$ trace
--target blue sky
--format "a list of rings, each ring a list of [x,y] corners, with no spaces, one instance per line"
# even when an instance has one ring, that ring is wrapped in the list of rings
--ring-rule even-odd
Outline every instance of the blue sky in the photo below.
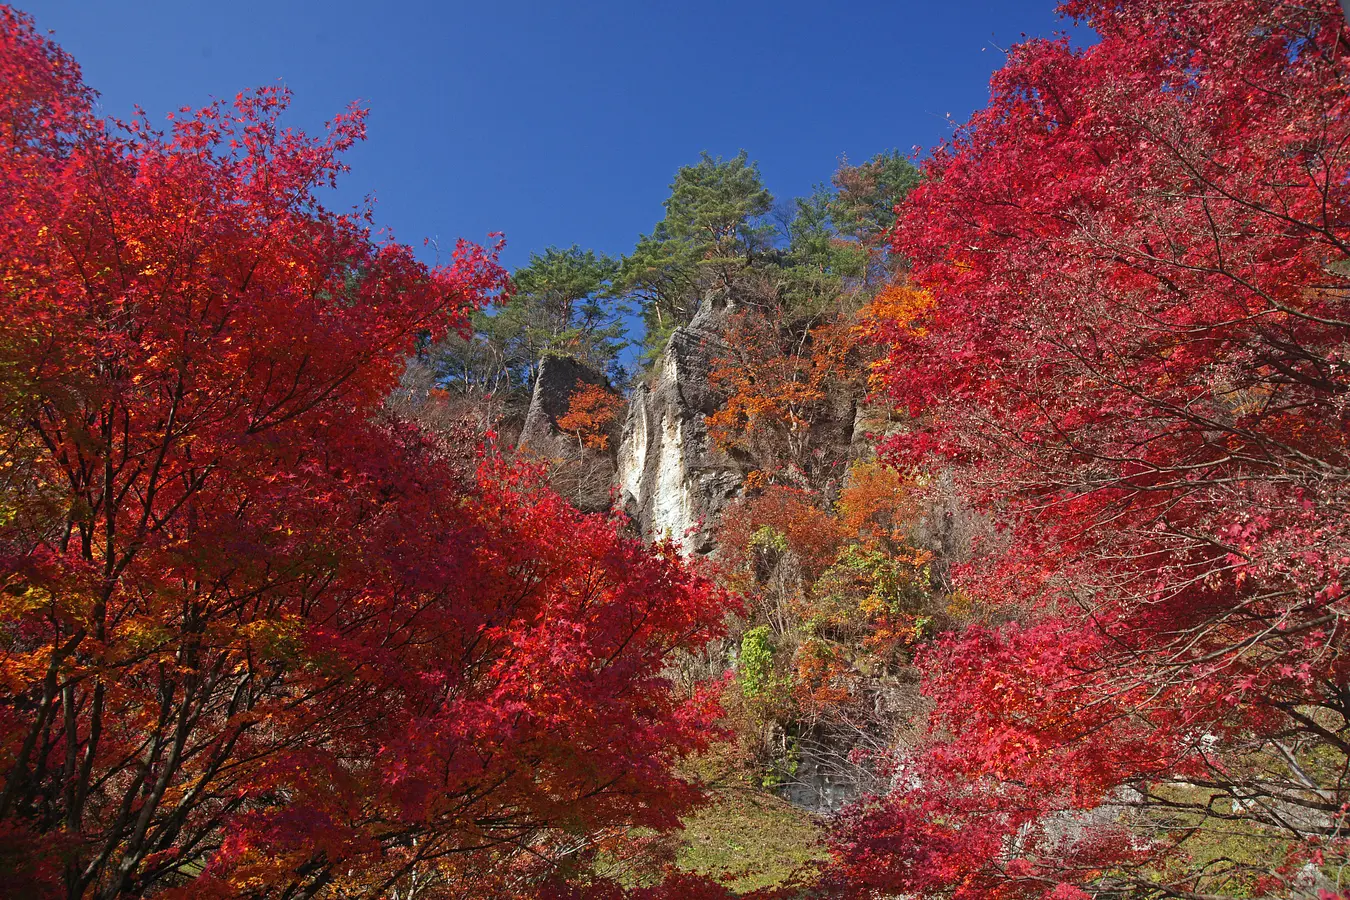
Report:
[[[137,103],[155,119],[183,105],[198,105],[252,86],[282,82],[295,92],[290,123],[310,130],[355,99],[371,107],[370,140],[352,152],[339,206],[374,192],[377,220],[409,244],[506,232],[508,265],[521,265],[533,249],[576,243],[618,256],[657,221],[673,172],[706,150],[723,156],[747,149],[778,198],[800,195],[828,177],[844,154],[856,163],[886,148],[928,148],[950,133],[949,113],[958,122],[986,103],[988,77],[1022,34],[1047,35],[1066,26],[1054,16],[1053,0],[815,3],[786,0],[543,2],[294,2],[290,0],[16,0],[79,61],[108,114],[126,116]]]

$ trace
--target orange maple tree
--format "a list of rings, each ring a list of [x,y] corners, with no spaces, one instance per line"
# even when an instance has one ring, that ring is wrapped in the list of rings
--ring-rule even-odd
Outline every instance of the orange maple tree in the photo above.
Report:
[[[580,444],[586,448],[603,451],[609,448],[610,436],[618,411],[623,405],[623,398],[601,385],[579,382],[569,401],[568,410],[557,420],[557,426],[562,432],[576,436]]]
[[[768,478],[791,466],[802,471],[814,467],[813,452],[822,446],[812,427],[829,414],[832,392],[849,380],[856,365],[850,365],[850,352],[855,345],[846,326],[830,321],[792,325],[783,310],[748,310],[730,316],[724,345],[717,350],[709,376],[710,383],[727,397],[724,403],[706,419],[710,435],[718,447],[748,454]]]

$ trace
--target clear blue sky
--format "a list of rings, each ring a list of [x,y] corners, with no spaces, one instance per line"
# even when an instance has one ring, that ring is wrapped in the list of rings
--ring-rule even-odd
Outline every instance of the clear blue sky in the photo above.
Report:
[[[1047,35],[1066,26],[1053,15],[1054,0],[965,0],[851,3],[750,0],[647,2],[640,0],[325,2],[230,0],[16,0],[80,62],[106,113],[126,117],[137,103],[156,120],[171,110],[280,80],[295,92],[290,122],[313,129],[354,99],[371,107],[369,140],[351,153],[341,206],[374,192],[377,220],[408,244],[506,232],[508,265],[521,265],[531,250],[574,243],[619,255],[660,218],[668,184],[677,166],[696,161],[701,150],[728,156],[745,147],[778,198],[800,195],[830,176],[842,154],[858,162],[886,148],[930,147],[950,132],[947,114],[961,121],[986,102],[988,77],[1022,34]]]

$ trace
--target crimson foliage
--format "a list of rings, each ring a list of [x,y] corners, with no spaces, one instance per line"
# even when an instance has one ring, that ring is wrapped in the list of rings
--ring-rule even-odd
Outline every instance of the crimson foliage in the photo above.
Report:
[[[25,896],[388,896],[394,889],[448,897],[523,890],[584,835],[613,826],[669,827],[696,796],[671,765],[707,739],[709,704],[680,697],[661,673],[671,650],[698,646],[721,627],[721,596],[671,558],[621,536],[615,521],[580,515],[525,471],[490,459],[465,467],[461,450],[381,411],[416,340],[454,328],[507,284],[494,252],[461,242],[449,267],[427,270],[406,246],[373,239],[368,212],[332,214],[314,196],[343,170],[339,155],[363,135],[363,112],[349,109],[317,140],[281,127],[287,93],[265,89],[179,116],[169,132],[96,120],[75,64],[19,14],[0,6],[0,598],[0,882]]]
[[[1086,890],[1180,897],[1311,891],[1345,862],[1350,720],[1345,584],[1350,558],[1350,146],[1350,37],[1336,2],[1071,0],[1060,9],[1091,24],[1102,40],[1082,51],[1061,40],[1023,43],[994,78],[992,99],[932,161],[897,230],[894,249],[912,259],[914,281],[936,301],[921,321],[895,321],[887,332],[887,391],[915,416],[915,428],[886,447],[898,465],[956,466],[978,503],[1014,537],[959,573],[959,586],[1003,624],[951,634],[929,659],[928,691],[935,705],[929,745],[901,764],[893,796],[860,809],[836,845],[844,879],[857,890],[936,896],[1080,896]]]

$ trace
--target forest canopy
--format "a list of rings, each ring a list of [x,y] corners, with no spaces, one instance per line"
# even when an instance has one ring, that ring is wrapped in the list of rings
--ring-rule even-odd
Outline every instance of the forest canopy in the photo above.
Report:
[[[651,227],[614,255],[564,240],[507,271],[501,235],[463,242],[438,266],[378,228],[373,206],[338,213],[324,203],[366,130],[367,110],[352,105],[314,135],[288,127],[289,91],[265,87],[173,114],[165,127],[104,117],[76,62],[22,12],[0,5],[0,757],[0,895],[41,898],[692,900],[935,897],[963,900],[1350,898],[1350,668],[1344,648],[1350,531],[1350,26],[1334,0],[1064,0],[1058,10],[1094,37],[1023,40],[993,76],[988,103],[926,155],[885,150],[839,167],[806,196],[776,200],[753,156],[703,154],[676,170]],[[652,507],[697,513],[698,542],[653,524]]]

